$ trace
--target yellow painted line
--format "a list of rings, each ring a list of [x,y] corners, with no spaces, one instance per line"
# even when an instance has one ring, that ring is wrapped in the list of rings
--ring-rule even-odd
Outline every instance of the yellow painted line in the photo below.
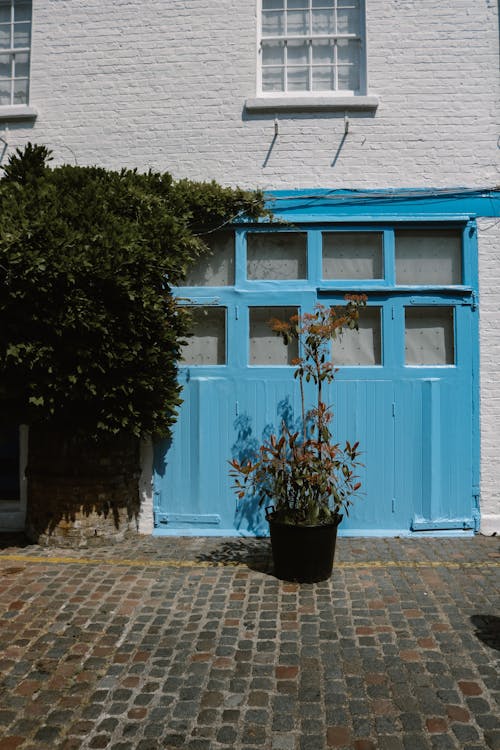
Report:
[[[113,566],[126,567],[207,569],[225,567],[248,567],[244,561],[219,561],[167,560],[73,557],[59,556],[38,557],[19,554],[0,554],[0,563],[4,561],[43,564],[60,564],[64,565],[71,564],[112,567]],[[432,568],[458,569],[467,568],[495,568],[500,567],[500,559],[498,560],[470,562],[434,561],[393,561],[361,561],[335,562],[333,567],[342,569],[387,568],[413,568],[417,569]]]

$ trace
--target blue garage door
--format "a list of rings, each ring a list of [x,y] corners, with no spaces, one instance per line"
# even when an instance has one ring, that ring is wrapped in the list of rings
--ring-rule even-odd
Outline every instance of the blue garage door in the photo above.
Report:
[[[295,228],[244,227],[216,236],[213,256],[194,271],[179,294],[192,309],[194,334],[184,352],[180,373],[184,401],[171,444],[157,445],[155,464],[155,522],[157,534],[262,534],[268,532],[261,509],[247,503],[238,508],[228,475],[228,458],[249,456],[272,430],[278,431],[282,420],[293,423],[299,415],[299,396],[291,362],[296,353],[287,349],[268,327],[267,320],[313,310],[315,304],[341,306],[346,292],[366,292],[369,304],[362,312],[359,333],[351,332],[332,345],[332,358],[339,369],[329,397],[334,406],[336,438],[360,441],[363,452],[363,493],[340,529],[343,534],[390,534],[438,530],[473,530],[478,518],[476,508],[478,459],[475,368],[477,348],[477,324],[474,234],[469,223],[420,225],[306,226]]]

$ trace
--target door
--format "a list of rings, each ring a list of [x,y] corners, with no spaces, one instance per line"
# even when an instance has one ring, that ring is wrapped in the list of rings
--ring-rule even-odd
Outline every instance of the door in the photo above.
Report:
[[[401,530],[421,531],[461,529],[474,529],[474,480],[473,359],[471,346],[475,312],[471,295],[437,294],[421,290],[417,295],[394,291],[390,296],[371,293],[367,308],[360,311],[360,332],[348,332],[341,343],[334,346],[333,359],[338,368],[330,399],[336,407],[336,437],[342,440],[359,440],[363,451],[361,477],[363,490],[350,516],[342,525],[343,532],[389,534]],[[338,296],[322,295],[322,303],[339,305],[341,301]]]
[[[7,531],[19,531],[24,529],[26,506],[26,498],[24,472],[27,454],[27,427],[4,428],[0,428],[0,530]]]
[[[171,443],[157,445],[155,463],[155,533],[177,534],[256,535],[268,533],[262,510],[251,504],[238,507],[228,474],[228,459],[250,457],[271,431],[278,431],[282,420],[294,424],[301,410],[292,361],[297,352],[288,351],[266,324],[272,316],[285,319],[298,312],[311,311],[316,303],[341,306],[346,292],[365,292],[369,301],[360,318],[360,332],[352,332],[332,344],[331,357],[339,369],[329,395],[335,414],[335,438],[359,441],[363,452],[362,493],[341,528],[343,534],[395,534],[425,531],[472,530],[478,520],[473,498],[477,495],[478,454],[476,373],[477,309],[475,302],[475,243],[471,225],[396,225],[357,226],[311,225],[298,228],[241,227],[214,240],[214,255],[194,272],[179,294],[192,310],[194,334],[184,352],[179,371],[184,401]]]

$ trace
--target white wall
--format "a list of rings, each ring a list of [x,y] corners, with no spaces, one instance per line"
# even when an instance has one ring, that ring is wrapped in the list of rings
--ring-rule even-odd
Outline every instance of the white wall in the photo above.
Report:
[[[480,349],[481,375],[480,379],[481,407],[481,531],[486,534],[500,533],[500,428],[500,327],[499,322],[500,300],[500,220],[482,218],[479,222],[480,314]]]
[[[280,115],[280,134],[264,166],[274,133],[274,115],[245,115],[244,100],[255,95],[256,71],[256,0],[112,0],[35,0],[31,100],[40,113],[33,129],[15,130],[8,138],[17,144],[28,138],[52,147],[59,161],[168,170],[177,175],[251,187],[284,188],[314,187],[479,186],[499,183],[498,114],[500,107],[498,71],[498,6],[496,0],[367,0],[369,89],[381,97],[377,114],[351,114],[351,130],[341,149],[344,113]]]
[[[92,0],[35,0],[34,9],[31,103],[40,113],[35,123],[13,124],[3,134],[11,149],[28,141],[45,144],[54,151],[55,163],[97,164],[110,168],[132,167],[171,171],[175,176],[217,180],[225,184],[269,188],[341,187],[346,188],[492,186],[500,184],[499,114],[500,110],[498,0],[366,0],[367,10],[369,91],[381,97],[376,114],[350,112],[350,132],[344,140],[344,113],[280,114],[279,134],[273,146],[274,115],[246,114],[244,100],[256,94],[256,0]],[[500,451],[500,437],[495,429],[500,420],[500,390],[496,384],[500,362],[499,305],[500,239],[498,227],[480,232],[482,407],[482,507],[487,531],[500,530],[500,471],[496,458]]]

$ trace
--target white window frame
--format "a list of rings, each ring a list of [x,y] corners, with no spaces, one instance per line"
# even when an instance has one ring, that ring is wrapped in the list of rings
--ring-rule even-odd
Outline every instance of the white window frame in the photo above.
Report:
[[[341,34],[337,33],[325,34],[298,34],[271,36],[263,36],[262,29],[262,23],[263,13],[262,0],[258,0],[257,29],[257,96],[264,98],[282,99],[299,98],[343,98],[366,96],[367,92],[366,55],[366,25],[365,0],[359,0],[360,9],[359,34]],[[338,70],[335,64],[335,82],[336,88],[324,90],[312,90],[312,70],[314,66],[312,62],[312,41],[316,39],[328,39],[335,43],[338,39],[345,39],[358,40],[359,48],[359,88],[355,90],[338,89]],[[284,65],[285,73],[284,90],[263,91],[262,82],[262,43],[264,41],[283,41],[285,45],[285,56]],[[286,45],[289,40],[302,40],[307,41],[309,45],[307,66],[309,73],[309,89],[301,91],[287,91],[286,70],[287,66],[286,51]],[[310,15],[312,11],[312,1],[308,0]],[[284,0],[284,11],[286,14],[287,0]],[[335,8],[337,0],[334,0]]]
[[[23,0],[23,3],[30,5],[30,17],[26,20],[15,21],[14,9],[18,0],[4,0],[1,5],[10,7],[10,21],[0,21],[0,26],[9,29],[9,45],[0,49],[0,55],[9,59],[9,76],[1,79],[2,88],[9,91],[9,102],[0,104],[0,121],[30,119],[35,119],[37,115],[37,110],[29,105],[31,82],[31,59],[33,12],[33,0]],[[14,29],[17,24],[29,24],[29,31],[28,44],[21,47],[14,46]],[[16,81],[26,81],[26,102],[16,104],[14,90]],[[16,76],[16,56],[20,54],[27,55],[27,75]]]

